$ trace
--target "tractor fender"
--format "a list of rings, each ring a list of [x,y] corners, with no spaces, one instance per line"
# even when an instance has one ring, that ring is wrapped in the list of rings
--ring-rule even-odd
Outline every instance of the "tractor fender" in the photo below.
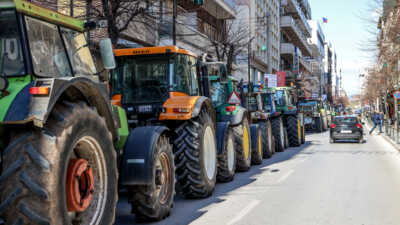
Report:
[[[32,122],[38,127],[43,127],[57,102],[64,100],[72,102],[78,100],[82,100],[87,102],[90,107],[95,107],[100,116],[104,117],[107,125],[113,136],[114,140],[118,140],[118,134],[115,122],[113,118],[112,110],[110,102],[108,99],[108,93],[106,84],[96,82],[86,77],[71,77],[67,78],[54,78],[38,79],[24,88],[17,96],[11,106],[9,112],[7,112],[4,123],[9,124],[22,124]],[[32,87],[47,87],[49,91],[48,95],[31,95],[28,89]]]
[[[257,138],[257,134],[259,127],[259,125],[257,124],[252,124],[250,125],[251,137],[251,147],[252,151],[257,151],[257,140],[258,142]]]
[[[295,110],[291,111],[285,111],[283,114],[286,116],[292,116],[297,115],[297,111]]]
[[[120,184],[124,186],[141,185],[147,185],[152,184],[153,180],[153,176],[154,156],[156,152],[156,144],[158,139],[164,132],[168,132],[168,128],[163,126],[147,126],[145,127],[140,127],[133,129],[128,138],[126,143],[124,147],[124,151],[120,162]]]
[[[216,137],[217,139],[217,154],[222,154],[224,149],[223,149],[225,145],[225,137],[227,133],[230,128],[230,123],[228,122],[218,122],[217,125]]]
[[[192,118],[198,117],[200,113],[203,108],[206,108],[213,120],[214,124],[216,124],[216,113],[212,103],[210,99],[206,97],[202,96],[200,96],[196,101],[196,102],[193,108],[192,114]]]
[[[249,116],[247,109],[242,107],[240,107],[239,106],[238,111],[236,114],[231,116],[230,119],[230,124],[233,126],[241,124],[243,120],[243,118],[245,118]]]

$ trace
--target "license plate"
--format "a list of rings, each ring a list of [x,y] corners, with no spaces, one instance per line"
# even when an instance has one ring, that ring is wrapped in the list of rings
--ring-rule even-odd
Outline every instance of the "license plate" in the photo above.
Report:
[[[308,124],[312,123],[312,118],[307,117],[306,119],[305,117],[305,123]]]
[[[150,105],[142,105],[138,107],[138,111],[141,113],[147,113],[152,112],[152,106]]]
[[[341,133],[347,134],[348,133],[352,133],[352,131],[350,130],[342,130]]]

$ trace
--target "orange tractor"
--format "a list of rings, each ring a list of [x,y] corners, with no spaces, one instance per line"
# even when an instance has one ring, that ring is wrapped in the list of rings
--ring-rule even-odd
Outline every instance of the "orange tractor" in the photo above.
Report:
[[[199,198],[206,197],[212,194],[216,183],[217,167],[216,115],[212,102],[208,97],[200,96],[202,83],[207,81],[201,73],[201,66],[195,54],[189,51],[172,46],[152,47],[114,50],[117,63],[117,68],[111,72],[110,82],[114,104],[122,106],[126,110],[129,128],[148,126],[166,126],[170,131],[170,139],[173,144],[173,151],[175,156],[176,178],[185,197],[192,198]]]

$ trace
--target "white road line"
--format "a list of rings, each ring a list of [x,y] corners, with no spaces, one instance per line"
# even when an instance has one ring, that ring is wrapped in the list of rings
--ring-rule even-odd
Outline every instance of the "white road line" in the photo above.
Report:
[[[253,200],[244,208],[231,220],[226,224],[228,225],[232,225],[239,221],[244,217],[255,207],[262,201],[259,200]]]
[[[277,182],[278,183],[280,183],[287,179],[294,171],[295,170],[290,170],[290,171],[281,177]]]

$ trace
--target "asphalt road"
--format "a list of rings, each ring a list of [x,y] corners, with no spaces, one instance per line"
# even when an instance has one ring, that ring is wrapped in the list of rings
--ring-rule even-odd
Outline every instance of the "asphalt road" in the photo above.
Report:
[[[298,148],[291,148],[282,153],[275,154],[271,159],[265,160],[262,165],[252,167],[249,172],[237,174],[233,182],[224,184],[218,184],[213,196],[207,199],[199,200],[185,200],[180,195],[176,197],[174,209],[170,217],[153,225],[182,225],[186,224],[201,225],[303,225],[400,225],[400,153],[395,149],[379,135],[367,135],[365,144],[346,143],[329,144],[328,133],[320,134],[309,134],[305,145]],[[116,224],[121,225],[135,224],[135,216],[130,214],[130,207],[123,198],[118,205]]]

